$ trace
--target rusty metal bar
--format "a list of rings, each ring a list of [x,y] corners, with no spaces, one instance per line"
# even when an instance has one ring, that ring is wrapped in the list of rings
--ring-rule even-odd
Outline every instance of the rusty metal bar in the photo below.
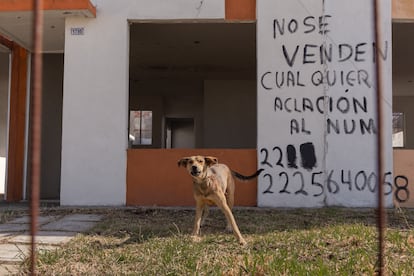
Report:
[[[33,0],[33,47],[31,89],[31,137],[32,141],[31,146],[31,252],[30,275],[36,275],[36,262],[37,258],[36,249],[36,241],[39,207],[40,174],[41,158],[41,132],[42,88],[42,48],[43,26],[43,0]]]
[[[382,76],[383,68],[383,62],[380,57],[379,46],[382,40],[380,8],[379,0],[373,0],[373,14],[375,30],[376,56],[375,68],[376,86],[376,96],[377,118],[378,129],[376,142],[377,144],[377,161],[378,183],[378,219],[377,223],[378,233],[378,275],[384,275],[385,266],[384,261],[384,244],[385,232],[386,216],[384,204],[384,189],[383,185],[384,167],[384,158],[385,156],[383,152],[384,147],[383,134],[383,80]]]

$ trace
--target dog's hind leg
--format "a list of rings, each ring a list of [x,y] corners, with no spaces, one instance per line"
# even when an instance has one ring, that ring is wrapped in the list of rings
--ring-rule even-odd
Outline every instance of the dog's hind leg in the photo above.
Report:
[[[235,190],[234,179],[230,176],[227,181],[227,189],[225,193],[226,200],[228,207],[229,207],[231,211],[234,205],[234,196]],[[226,231],[231,232],[232,232],[233,229],[231,223],[227,219]]]
[[[228,224],[230,224],[233,230],[234,235],[238,238],[239,242],[242,246],[246,244],[246,242],[242,236],[238,227],[235,220],[230,208],[229,207],[226,202],[226,199],[224,194],[220,193],[221,194],[217,194],[215,199],[213,200],[216,204],[223,212],[226,217]]]

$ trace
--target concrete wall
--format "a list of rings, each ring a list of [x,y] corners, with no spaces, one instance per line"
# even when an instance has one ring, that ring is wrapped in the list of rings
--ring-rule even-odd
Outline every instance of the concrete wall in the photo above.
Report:
[[[391,116],[392,99],[391,72],[391,1],[381,0],[382,36],[377,45],[383,53],[383,115],[384,167],[384,175],[379,176],[376,167],[378,159],[376,145],[378,122],[376,118],[375,57],[376,52],[373,48],[374,35],[372,3],[368,0],[338,1],[290,1],[258,0],[258,123],[258,146],[260,166],[266,170],[259,179],[258,206],[287,207],[308,207],[327,206],[370,207],[377,206],[378,179],[384,179],[387,207],[392,205],[392,179]],[[345,58],[345,47],[348,51]]]
[[[224,0],[197,1],[193,0],[154,1],[134,0],[115,1],[109,0],[94,0],[98,14],[96,19],[74,18],[67,18],[65,37],[65,74],[64,87],[62,149],[61,205],[125,205],[126,183],[125,175],[127,160],[126,155],[128,130],[128,61],[129,33],[128,20],[224,19]],[[298,147],[309,140],[300,138],[292,140],[287,134],[286,140],[280,140],[281,132],[278,124],[266,125],[266,133],[259,133],[266,141],[264,147],[259,148],[259,161],[264,162],[262,149],[268,148],[268,153],[276,153],[275,146],[282,144],[286,146],[294,141]],[[323,151],[327,145],[323,129],[318,127],[319,117],[307,118],[307,126],[322,136],[315,136],[314,143],[317,151]],[[308,206],[319,206],[325,203],[324,199],[303,201],[300,193],[295,200]],[[333,199],[330,204],[355,204],[345,198],[351,198],[354,194],[346,194]],[[371,195],[362,195],[356,204],[362,206],[372,205],[375,200]],[[274,182],[283,183],[284,179],[276,179],[280,172],[263,175],[265,183],[259,188],[267,191],[269,176],[275,175]],[[311,195],[319,192],[320,187],[313,182],[312,174],[304,170],[304,174],[308,173],[307,185],[314,186]],[[341,170],[343,162],[333,157],[328,163],[337,164],[336,177]],[[209,103],[215,102],[221,95],[211,94],[203,99]],[[259,102],[259,106],[273,108],[274,99]],[[71,35],[71,28],[84,28],[84,35]],[[325,178],[322,182],[328,178],[330,167],[326,166],[326,159],[322,159]],[[364,160],[352,169],[354,178],[360,166],[365,166]],[[300,186],[301,174],[292,173],[291,178],[296,178]],[[330,145],[338,147],[340,139],[333,138]],[[204,134],[197,133],[197,140],[204,144]],[[352,32],[340,32],[342,38],[347,39]],[[330,147],[331,156],[340,156],[334,149]],[[360,31],[361,41],[365,41],[366,33]],[[367,154],[374,161],[372,147]],[[283,205],[291,200],[283,199],[277,203]],[[364,149],[365,142],[353,151]],[[350,140],[346,147],[347,154],[352,143]],[[281,14],[295,14],[297,9]],[[218,110],[225,112],[225,106],[218,106]],[[267,112],[258,111],[263,116],[269,116]],[[157,102],[159,98],[150,98],[150,101]],[[209,124],[210,129],[209,136],[214,131]],[[161,110],[166,106],[155,106]],[[302,115],[296,118],[300,123]],[[223,132],[224,128],[220,126],[219,131]],[[348,163],[356,158],[350,157]],[[373,109],[370,103],[370,115]],[[163,120],[157,117],[157,123]],[[307,12],[314,10],[311,6]],[[372,164],[367,166],[369,172]],[[238,132],[243,128],[239,125]],[[278,160],[265,159],[273,162]],[[315,17],[320,12],[316,10]],[[202,124],[209,123],[203,120]]]
[[[9,79],[9,53],[0,52],[0,194],[3,194],[5,190],[6,161],[7,151],[7,137],[8,101]]]
[[[61,205],[124,205],[126,197],[126,159],[128,119],[128,61],[129,33],[128,20],[173,19],[211,19],[224,18],[224,0],[199,1],[187,0],[161,1],[129,0],[121,1],[103,0],[94,0],[97,7],[97,19],[74,18],[66,18],[65,37],[65,70],[63,105],[62,134]],[[84,28],[84,35],[71,35],[71,28]]]

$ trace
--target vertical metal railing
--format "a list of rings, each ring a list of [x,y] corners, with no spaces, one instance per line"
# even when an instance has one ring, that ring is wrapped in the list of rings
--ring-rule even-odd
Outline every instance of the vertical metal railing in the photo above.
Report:
[[[41,129],[42,95],[42,49],[43,27],[43,0],[33,0],[33,47],[31,81],[31,122],[30,126],[31,132],[31,161],[30,165],[31,171],[31,196],[30,200],[31,216],[31,252],[30,275],[36,275],[36,267],[37,255],[36,251],[37,219],[39,211],[40,170],[41,164]]]
[[[384,167],[384,158],[385,156],[383,151],[384,147],[383,134],[383,84],[383,61],[380,57],[380,43],[382,39],[381,19],[380,0],[373,0],[373,15],[375,36],[376,52],[375,51],[376,59],[375,66],[376,88],[376,117],[378,126],[377,139],[376,141],[377,145],[377,160],[378,184],[378,212],[377,216],[378,240],[378,275],[384,275],[385,266],[384,261],[384,246],[385,232],[386,216],[384,204],[384,189],[383,185]]]

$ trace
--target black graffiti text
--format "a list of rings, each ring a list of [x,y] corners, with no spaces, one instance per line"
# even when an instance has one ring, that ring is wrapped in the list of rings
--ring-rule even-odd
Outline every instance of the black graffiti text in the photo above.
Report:
[[[260,153],[261,157],[260,164],[271,168],[275,167],[288,168],[299,168],[297,163],[298,159],[297,152],[301,153],[300,154],[300,162],[301,167],[309,171],[317,167],[317,159],[313,142],[307,142],[301,144],[298,152],[295,146],[291,144],[287,146],[285,152],[281,147],[276,146],[272,148],[272,150],[265,148],[260,149]],[[286,166],[283,164],[286,162]],[[284,156],[284,151],[286,154]]]
[[[291,119],[290,124],[290,133],[291,135],[300,133],[308,135],[311,135],[311,131],[306,127],[306,121],[303,117],[299,120],[295,119]]]
[[[368,134],[377,135],[377,127],[373,118],[365,119],[338,119],[326,118],[326,129],[328,134],[338,134],[338,135],[342,134],[351,135],[357,132],[363,135]]]
[[[342,96],[338,97],[320,96],[316,98],[300,97],[296,98],[288,97],[275,97],[274,104],[274,111],[276,112],[299,113],[314,112],[322,114],[329,113],[338,112],[342,114],[364,114],[368,113],[368,108],[367,99],[365,96],[361,97],[348,97]]]
[[[323,15],[318,17],[312,16],[307,16],[300,20],[293,18],[281,18],[273,20],[273,38],[275,39],[286,34],[293,34],[299,32],[306,34],[317,32],[320,34],[325,34],[329,32],[328,26],[329,24],[328,20],[333,16],[330,15]]]
[[[410,191],[408,188],[409,183],[407,177],[402,175],[397,175],[394,179],[394,183],[395,187],[394,196],[397,202],[398,201],[399,203],[403,203],[408,201],[410,197]]]
[[[327,193],[334,194],[338,194],[342,191],[369,192],[376,193],[378,189],[378,177],[376,172],[363,170],[357,171],[343,169],[341,170],[331,170],[325,174],[323,171],[309,172],[309,173],[298,170],[291,171],[283,170],[275,176],[270,173],[266,173],[262,176],[265,180],[265,189],[261,192],[264,194],[271,194],[276,193],[281,194],[298,195],[318,197]],[[399,181],[396,177],[394,186],[398,187],[396,192],[396,197],[399,202],[404,202],[408,200],[409,192],[405,183],[401,185],[396,181]],[[392,177],[391,172],[386,172],[383,177],[382,182],[384,186],[384,195],[390,195],[393,191]]]
[[[311,85],[317,87],[324,85],[331,87],[336,86],[352,87],[359,86],[370,88],[373,86],[373,81],[367,70],[363,69],[356,70],[316,70],[307,77],[303,76],[301,71],[293,71],[289,70],[285,71],[267,71],[262,74],[260,78],[260,85],[266,90],[281,89],[285,87],[305,87]]]
[[[352,45],[348,43],[331,44],[331,43],[318,45],[314,44],[309,44],[297,45],[291,48],[287,47],[286,45],[282,45],[281,48],[285,62],[290,67],[294,67],[295,65],[318,64],[326,64],[336,62],[341,63],[346,62],[363,63],[369,61],[374,62],[376,61],[377,47],[375,43],[360,42]],[[388,57],[388,41],[384,41],[383,51],[380,51],[380,57],[385,61]]]

